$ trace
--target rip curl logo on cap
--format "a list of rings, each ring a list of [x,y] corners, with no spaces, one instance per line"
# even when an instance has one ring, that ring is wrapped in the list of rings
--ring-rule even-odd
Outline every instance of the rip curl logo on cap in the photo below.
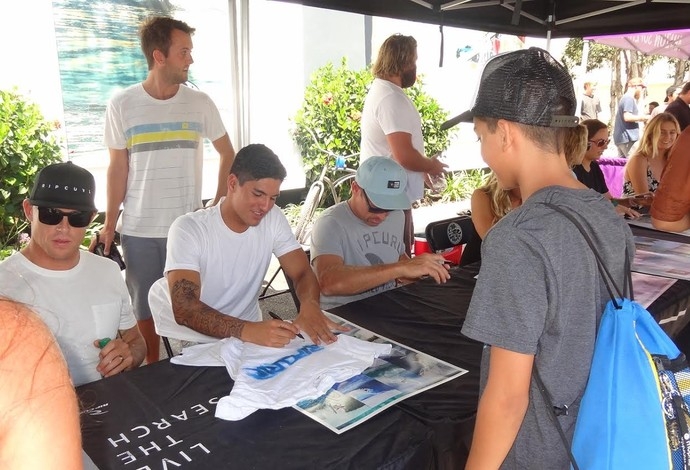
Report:
[[[83,194],[91,194],[92,190],[88,188],[78,188],[80,187],[66,185],[49,183],[41,183],[41,189],[63,190],[65,191],[80,192]]]
[[[398,180],[388,180],[387,184],[387,188],[390,189],[399,189],[400,187],[400,181]]]

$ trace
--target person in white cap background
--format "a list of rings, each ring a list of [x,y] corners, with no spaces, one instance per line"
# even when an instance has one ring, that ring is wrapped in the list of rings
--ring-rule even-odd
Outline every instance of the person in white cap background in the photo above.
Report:
[[[403,211],[411,206],[406,194],[407,176],[402,166],[387,157],[373,156],[363,162],[357,171],[355,179],[351,184],[352,194],[349,199],[327,209],[315,222],[311,237],[312,265],[318,278],[321,290],[321,307],[326,309],[364,298],[395,287],[397,283],[415,280],[429,275],[439,283],[446,282],[450,276],[442,255],[427,253],[411,258],[405,253],[403,232],[404,220]]]
[[[144,361],[146,346],[137,326],[130,299],[118,264],[111,260],[80,249],[87,227],[93,220],[97,212],[94,202],[95,184],[92,174],[71,162],[48,165],[39,172],[29,197],[23,201],[24,212],[31,225],[31,237],[27,246],[0,263],[0,294],[29,306],[35,310],[53,333],[67,362],[73,385],[80,385],[138,367]]]
[[[523,203],[499,220],[487,233],[481,247],[482,264],[462,330],[463,334],[484,344],[480,374],[480,397],[472,443],[466,469],[569,469],[569,458],[549,409],[532,377],[536,367],[556,408],[569,407],[557,419],[567,438],[572,441],[578,406],[589,376],[598,322],[608,298],[593,252],[575,225],[563,214],[546,204],[552,204],[577,218],[587,230],[617,286],[623,286],[626,256],[632,261],[634,246],[630,229],[605,196],[587,188],[574,178],[566,158],[566,140],[578,131],[577,102],[571,79],[566,69],[545,50],[530,48],[496,56],[486,63],[472,109],[456,118],[455,122],[473,122],[484,160],[494,172],[503,189],[519,188]]]

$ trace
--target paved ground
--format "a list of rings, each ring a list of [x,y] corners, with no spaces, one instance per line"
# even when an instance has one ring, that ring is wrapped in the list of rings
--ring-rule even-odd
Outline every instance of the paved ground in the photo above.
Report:
[[[456,216],[458,212],[469,209],[469,200],[460,202],[420,207],[413,210],[413,217],[415,228],[415,233],[423,233],[425,228],[428,223]],[[273,311],[285,319],[294,319],[297,314],[297,309],[289,293],[282,294],[260,301],[260,305],[265,317],[268,310]],[[284,277],[281,272],[272,283],[267,293],[269,294],[282,291],[288,288]],[[279,267],[278,260],[274,258],[268,270],[265,282],[266,283]],[[174,352],[177,353],[186,345],[176,340],[171,340],[171,344]],[[161,358],[166,358],[167,354],[161,344]]]

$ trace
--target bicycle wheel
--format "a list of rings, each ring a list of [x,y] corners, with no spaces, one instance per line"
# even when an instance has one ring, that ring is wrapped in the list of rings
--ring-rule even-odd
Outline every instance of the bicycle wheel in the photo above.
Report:
[[[331,183],[331,192],[334,200],[335,205],[341,201],[340,192],[340,187],[346,184],[349,189],[350,181],[354,179],[356,175],[356,171],[351,169],[346,169],[346,174],[341,176]]]
[[[324,184],[320,181],[315,181],[311,186],[303,203],[299,218],[294,231],[295,237],[300,244],[304,244],[305,241],[307,241],[310,227],[315,211],[319,204],[324,192]]]

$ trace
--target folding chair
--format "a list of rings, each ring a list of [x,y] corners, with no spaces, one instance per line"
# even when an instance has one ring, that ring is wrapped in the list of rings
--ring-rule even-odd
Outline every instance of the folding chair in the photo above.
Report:
[[[457,246],[466,244],[477,236],[475,229],[470,216],[464,215],[429,223],[425,230],[425,235],[430,249],[434,252],[444,251]]]
[[[163,340],[164,346],[169,358],[174,356],[169,340],[170,338],[199,343],[206,343],[218,341],[218,338],[205,335],[177,323],[173,315],[172,307],[167,279],[164,277],[154,283],[149,292],[148,298],[156,332]]]
[[[323,185],[319,186],[312,185],[303,205],[296,225],[294,231],[295,238],[300,243],[308,258],[310,257],[310,240],[312,221],[314,213],[323,192]],[[288,293],[290,293],[298,310],[300,305],[295,292],[294,287],[290,279],[286,275],[286,281],[289,288],[269,294],[266,293],[278,275],[284,270],[279,266],[264,287],[259,296],[259,300],[262,300]]]

